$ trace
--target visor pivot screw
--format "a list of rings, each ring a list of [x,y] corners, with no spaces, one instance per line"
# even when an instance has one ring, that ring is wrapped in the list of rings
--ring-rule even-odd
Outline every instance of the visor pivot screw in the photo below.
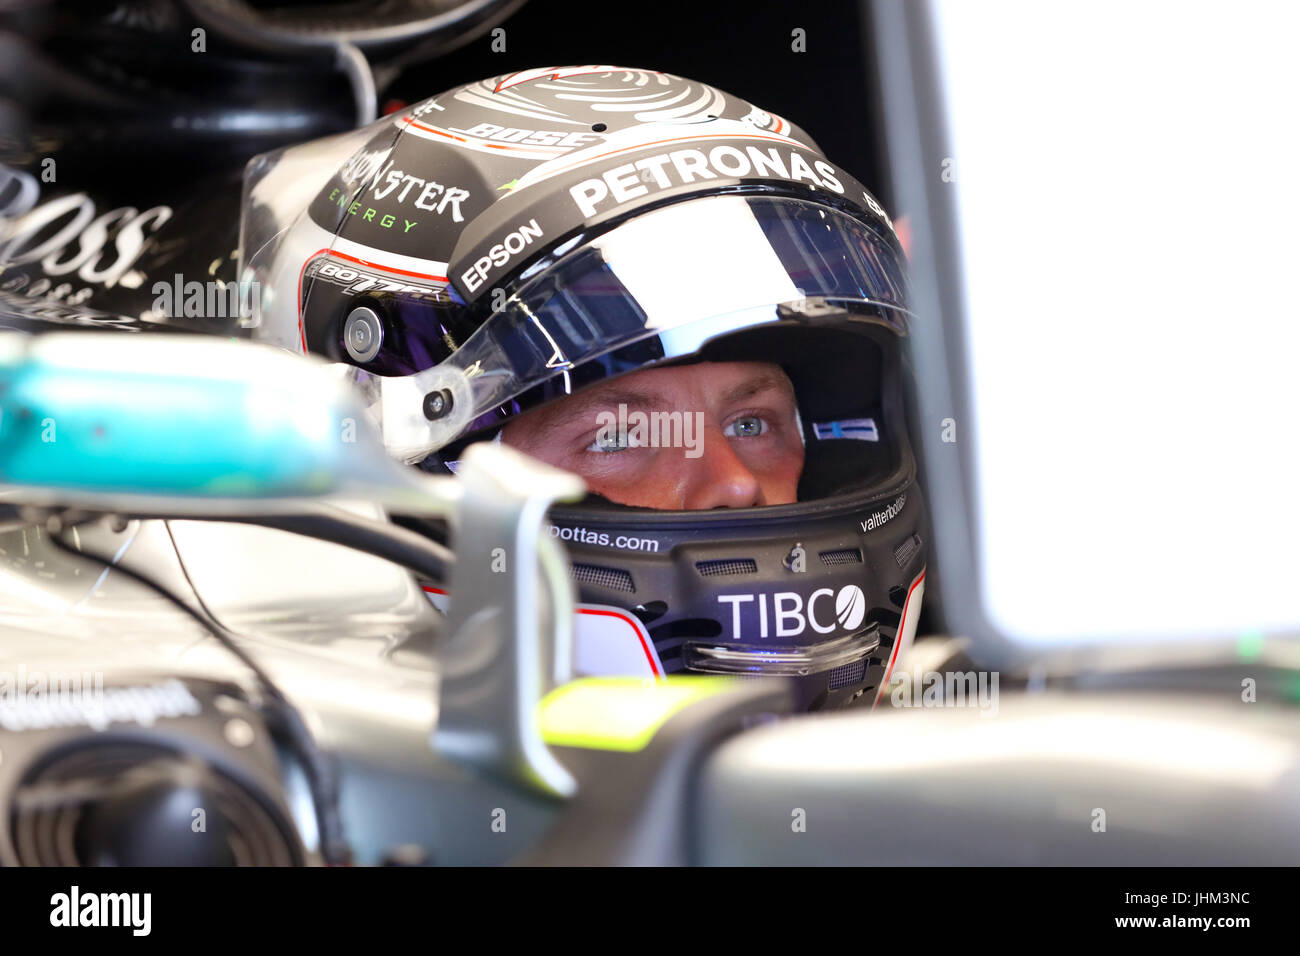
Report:
[[[343,336],[344,346],[350,358],[359,363],[369,362],[377,356],[383,343],[383,326],[379,316],[372,308],[363,306],[354,309],[349,313],[344,325]]]
[[[796,543],[791,549],[783,561],[783,563],[787,569],[794,573],[806,573],[806,552],[801,543]]]
[[[439,419],[447,415],[451,410],[453,402],[451,394],[446,388],[427,393],[423,402],[423,411],[426,418],[431,421]]]

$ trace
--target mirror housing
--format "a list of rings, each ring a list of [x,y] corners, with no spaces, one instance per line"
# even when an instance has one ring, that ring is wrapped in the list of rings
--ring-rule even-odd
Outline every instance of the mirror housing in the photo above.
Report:
[[[433,479],[398,465],[388,456],[354,389],[329,373],[326,363],[261,344],[203,336],[130,334],[97,332],[0,333],[0,492],[8,502],[114,511],[166,511],[171,514],[256,513],[289,509],[304,499],[362,497],[417,513],[429,513],[432,504],[421,486]]]

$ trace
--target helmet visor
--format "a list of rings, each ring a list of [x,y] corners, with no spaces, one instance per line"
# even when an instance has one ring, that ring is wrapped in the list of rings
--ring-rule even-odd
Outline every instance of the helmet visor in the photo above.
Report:
[[[403,460],[417,461],[471,430],[479,420],[532,389],[547,383],[562,394],[589,382],[593,367],[611,375],[646,365],[695,355],[710,339],[795,314],[815,324],[822,304],[839,301],[871,305],[880,323],[904,335],[908,295],[897,241],[850,215],[811,201],[768,196],[722,195],[685,201],[640,215],[595,238],[555,250],[560,259],[542,261],[523,273],[512,295],[497,294],[498,306],[458,348],[437,365],[415,374],[391,377],[352,373],[377,406],[386,446]],[[626,369],[608,358],[623,355]],[[580,369],[585,376],[580,383],[572,379]],[[421,301],[410,309],[428,309]]]

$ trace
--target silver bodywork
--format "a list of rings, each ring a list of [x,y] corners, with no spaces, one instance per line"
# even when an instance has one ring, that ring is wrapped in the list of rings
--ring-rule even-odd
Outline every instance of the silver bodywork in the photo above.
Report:
[[[436,863],[497,863],[515,856],[547,826],[555,805],[544,796],[492,772],[475,773],[436,755],[430,741],[439,716],[439,672],[433,653],[448,630],[410,572],[376,557],[288,532],[226,522],[183,520],[133,520],[118,532],[103,522],[77,527],[74,544],[152,577],[189,603],[200,602],[227,628],[300,710],[317,743],[340,767],[345,832],[360,863],[376,863],[395,847],[417,845]],[[252,686],[246,668],[192,619],[136,581],[93,560],[79,562],[52,544],[44,527],[25,523],[0,530],[0,671],[155,675],[227,680]],[[493,515],[481,505],[470,530],[482,538],[514,528],[524,507],[536,525],[546,505],[535,474],[516,496],[500,496]],[[288,801],[309,850],[317,830],[310,801],[300,781],[287,774]],[[485,588],[462,587],[466,603],[510,602],[509,584],[530,576],[524,572]],[[540,614],[516,634],[501,636],[494,644],[498,650],[519,635],[535,643]],[[354,504],[348,509],[371,518],[385,518],[376,505]],[[522,570],[537,553],[535,540],[530,550],[513,552]],[[491,825],[504,813],[509,824],[504,831]],[[546,593],[550,578],[532,586]],[[574,492],[552,483],[548,491]]]
[[[1300,796],[1300,748],[1292,710],[1216,692],[1158,693],[1147,689],[1121,692],[1006,694],[995,712],[967,706],[826,717],[816,723],[788,722],[751,731],[721,744],[701,776],[697,862],[713,865],[786,865],[1171,866],[1294,865],[1300,845],[1300,821],[1294,809]],[[792,809],[804,812],[805,830],[791,831]],[[889,741],[887,746],[865,746],[866,741]]]

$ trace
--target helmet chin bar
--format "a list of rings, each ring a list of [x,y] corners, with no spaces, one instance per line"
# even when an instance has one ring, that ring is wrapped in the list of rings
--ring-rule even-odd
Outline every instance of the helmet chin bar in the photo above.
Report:
[[[701,512],[653,512],[642,509],[596,506],[588,499],[551,508],[549,533],[567,548],[584,606],[622,609],[639,620],[656,649],[664,672],[783,676],[793,680],[799,708],[841,707],[881,689],[887,673],[906,649],[921,601],[908,601],[912,586],[924,572],[929,535],[924,504],[909,455],[899,469],[885,479],[835,497],[786,506]],[[798,548],[802,561],[789,560]]]
[[[867,628],[849,636],[806,647],[724,644],[707,641],[687,641],[683,646],[683,662],[687,670],[706,673],[778,676],[805,676],[818,674],[858,662],[879,649],[881,642],[879,622],[872,621]]]

